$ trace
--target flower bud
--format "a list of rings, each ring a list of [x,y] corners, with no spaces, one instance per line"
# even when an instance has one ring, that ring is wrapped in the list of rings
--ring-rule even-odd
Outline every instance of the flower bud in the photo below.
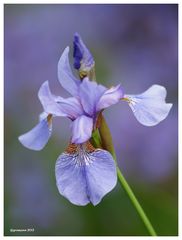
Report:
[[[73,52],[74,64],[74,68],[78,70],[79,72],[80,78],[82,79],[87,76],[93,78],[95,78],[93,72],[94,74],[94,69],[95,63],[93,58],[90,52],[85,45],[82,40],[79,34],[77,33],[76,32],[74,36],[73,47]]]

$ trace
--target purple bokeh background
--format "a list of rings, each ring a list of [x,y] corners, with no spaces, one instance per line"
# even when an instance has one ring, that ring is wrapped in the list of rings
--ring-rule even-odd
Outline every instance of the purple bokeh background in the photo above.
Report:
[[[138,94],[144,91],[153,84],[160,84],[166,87],[168,93],[167,102],[174,103],[168,118],[155,127],[144,127],[137,122],[127,104],[123,102],[105,111],[105,116],[112,133],[119,165],[127,178],[136,184],[145,184],[149,186],[168,182],[177,176],[178,124],[178,107],[177,103],[178,91],[178,42],[177,5],[173,4],[157,5],[129,5],[125,4],[117,5],[38,5],[11,5],[5,4],[5,10],[5,135],[5,190],[8,199],[13,199],[8,208],[8,222],[15,224],[16,220],[25,221],[27,225],[36,224],[42,229],[55,225],[59,218],[59,214],[64,214],[68,209],[60,206],[59,195],[56,191],[56,187],[52,189],[55,183],[53,170],[49,164],[53,167],[57,156],[65,149],[70,137],[69,121],[65,119],[55,119],[54,124],[53,138],[43,152],[33,152],[25,149],[19,144],[17,137],[32,128],[36,123],[42,108],[37,96],[38,89],[45,80],[49,80],[52,92],[62,96],[68,96],[59,84],[57,78],[57,63],[62,52],[68,44],[72,49],[73,34],[78,31],[95,58],[97,81],[107,86],[115,85],[121,83],[126,94]],[[75,223],[73,232],[77,235],[83,224],[82,220],[76,223],[72,213],[71,223]],[[33,210],[38,201],[42,207]],[[71,52],[69,62],[73,62]],[[177,188],[176,181],[173,187]],[[50,152],[54,149],[54,155]],[[58,194],[56,199],[54,193]]]

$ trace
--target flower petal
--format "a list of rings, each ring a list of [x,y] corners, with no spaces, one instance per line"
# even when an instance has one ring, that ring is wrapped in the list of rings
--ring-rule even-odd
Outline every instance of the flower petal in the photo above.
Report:
[[[36,151],[43,149],[44,147],[47,143],[51,135],[52,131],[52,119],[48,117],[40,121],[33,129],[26,133],[22,135],[18,138],[22,145],[32,150],[38,150]]]
[[[87,77],[85,78],[84,78],[80,86],[79,90],[79,94],[80,100],[82,104],[83,108],[88,115],[93,116],[96,112],[96,106],[99,99],[102,95],[107,89],[104,86],[100,85],[99,85],[95,82],[91,82]]]
[[[90,152],[86,149],[85,151],[81,146],[78,151],[72,152],[65,152],[58,157],[55,168],[56,180],[57,186],[60,194],[67,198],[71,203],[78,205],[84,206],[90,202],[94,205],[97,205],[107,193],[111,191],[115,186],[117,182],[117,178],[116,167],[113,159],[110,153],[104,150],[98,149],[94,151]]]
[[[74,121],[72,122],[71,126],[72,134],[72,138],[71,142],[74,143],[78,144],[86,142],[87,140],[91,138],[93,126],[93,119],[89,117],[83,115],[79,117]]]
[[[47,81],[43,83],[39,91],[38,95],[41,102],[45,111],[49,114],[50,113],[56,116],[68,117],[72,119],[74,119],[81,115],[83,113],[83,109],[80,102],[75,98],[74,97],[68,98],[65,99],[59,96],[54,96],[50,91],[48,81]]]
[[[105,93],[101,96],[97,105],[97,111],[99,111],[108,107],[114,104],[118,103],[123,96],[123,92],[121,86],[119,85],[115,86],[117,87],[112,87],[104,92]]]
[[[66,116],[73,120],[74,120],[78,117],[82,115],[83,115],[84,111],[83,112],[83,108],[80,102],[79,101],[79,100],[74,97],[66,98],[67,99],[59,97],[59,100],[57,97],[57,102],[60,106],[62,110],[63,114],[64,112]]]
[[[78,69],[82,71],[87,72],[91,70],[94,66],[95,65],[94,60],[90,52],[85,45],[82,40],[79,34],[75,32],[73,46],[74,50],[73,54],[74,60],[74,65],[75,69]]]
[[[172,104],[170,103],[166,103],[165,100],[167,92],[165,88],[163,86],[157,85],[152,85],[148,90],[143,93],[139,95],[125,95],[124,98],[128,99],[129,106],[130,106],[135,116],[140,123],[146,126],[153,126],[157,124],[166,118],[172,106]]]
[[[47,81],[43,83],[40,88],[38,94],[39,99],[43,107],[45,112],[52,114],[56,116],[67,116],[63,111],[62,113],[62,109],[61,109],[59,104],[55,101],[55,99],[50,90],[48,81]]]
[[[85,168],[86,175],[87,179],[87,184],[89,192],[89,198],[93,205],[97,205],[107,193],[111,191],[115,186],[117,182],[117,178],[116,167],[115,163],[110,153],[105,150],[97,149],[97,150],[91,153],[90,154],[89,159],[90,157],[91,161],[90,165],[86,165]]]
[[[80,83],[81,82],[74,77],[70,67],[68,53],[69,55],[69,47],[66,47],[63,53],[60,58],[59,62],[58,63],[58,77],[59,81],[63,88],[69,92],[72,96],[77,96],[78,92],[78,87]]]

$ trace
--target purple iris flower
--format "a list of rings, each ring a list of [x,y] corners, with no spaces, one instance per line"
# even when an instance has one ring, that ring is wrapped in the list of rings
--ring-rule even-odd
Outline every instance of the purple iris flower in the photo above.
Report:
[[[71,202],[77,205],[85,205],[90,202],[94,205],[98,204],[104,196],[115,187],[117,180],[116,165],[110,153],[102,149],[96,149],[90,144],[89,139],[91,138],[93,130],[96,128],[97,118],[100,112],[110,106],[117,103],[122,99],[128,102],[135,116],[139,122],[147,126],[155,125],[166,118],[172,105],[165,103],[166,91],[164,87],[158,85],[154,85],[141,95],[124,95],[123,90],[119,84],[115,87],[107,88],[88,79],[88,77],[84,77],[82,81],[77,79],[72,73],[69,62],[69,47],[66,47],[58,63],[58,79],[63,88],[73,96],[68,98],[63,98],[52,94],[49,88],[48,81],[44,82],[40,88],[38,95],[40,101],[43,107],[43,112],[39,118],[39,123],[30,131],[20,136],[19,141],[26,147],[33,150],[41,150],[46,144],[51,136],[52,128],[52,119],[55,117],[68,117],[71,121],[71,140],[65,152],[61,154],[57,160],[55,168],[56,182],[59,192]],[[74,35],[74,67],[85,74],[81,76],[87,76],[87,73],[93,69],[94,65],[94,61],[92,55],[86,47],[78,34]]]
[[[46,144],[51,136],[52,126],[52,121],[53,117],[68,117],[71,121],[71,130],[72,134],[71,138],[71,142],[65,152],[61,154],[56,163],[56,169],[55,167],[57,185],[59,192],[73,203],[79,205],[85,205],[90,202],[91,202],[95,205],[99,203],[104,195],[113,189],[117,181],[116,167],[113,159],[110,153],[101,149],[94,149],[88,140],[92,137],[92,132],[95,127],[98,114],[100,111],[118,102],[123,96],[123,92],[120,85],[109,89],[95,82],[91,82],[86,76],[82,82],[74,77],[71,71],[68,58],[69,48],[67,47],[64,51],[58,63],[58,77],[61,84],[73,97],[67,98],[53,95],[50,91],[48,81],[44,82],[40,88],[38,95],[40,101],[45,111],[41,114],[39,123],[30,131],[20,136],[19,141],[26,147],[33,150],[41,150]]]

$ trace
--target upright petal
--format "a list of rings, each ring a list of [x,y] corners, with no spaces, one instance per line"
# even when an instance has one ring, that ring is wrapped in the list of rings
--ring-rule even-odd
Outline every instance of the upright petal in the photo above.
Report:
[[[123,96],[123,92],[121,86],[119,85],[115,86],[117,87],[112,87],[104,92],[102,96],[100,98],[97,105],[97,111],[99,111],[108,107],[114,104],[118,103]]]
[[[43,149],[44,147],[47,143],[51,135],[52,129],[52,119],[51,115],[48,115],[48,116],[39,122],[33,129],[26,133],[22,135],[18,138],[22,145],[32,150],[38,150],[36,151]]]
[[[69,55],[69,47],[66,47],[63,53],[60,58],[59,62],[58,63],[58,77],[59,81],[63,88],[69,92],[72,96],[77,96],[78,92],[78,87],[80,83],[81,82],[74,77],[70,67],[68,53]]]
[[[80,86],[79,90],[79,94],[80,100],[82,104],[83,108],[88,115],[93,116],[96,112],[96,106],[99,99],[102,95],[107,89],[103,86],[102,85],[98,85],[97,83],[89,81],[89,79],[88,78],[84,78]]]
[[[55,116],[69,117],[70,118],[73,120],[79,116],[83,113],[83,109],[80,102],[76,98],[72,97],[68,98],[65,99],[59,96],[54,96],[50,91],[48,81],[47,81],[43,83],[39,91],[38,95],[41,102],[45,111],[54,115]]]
[[[111,191],[115,186],[117,182],[117,178],[116,167],[113,159],[110,153],[104,150],[98,149],[94,150],[92,146],[91,150],[87,145],[82,145],[80,146],[72,147],[71,151],[63,152],[57,160],[55,168],[57,186],[60,194],[67,198],[71,203],[78,205],[84,206],[90,202],[94,205],[97,205],[107,193]]]
[[[85,72],[89,72],[94,66],[94,60],[90,52],[85,45],[82,40],[79,34],[75,32],[73,45],[74,51],[73,50],[74,63],[74,67],[79,70]]]
[[[74,143],[78,144],[86,142],[87,140],[91,138],[93,126],[93,119],[89,117],[83,115],[79,117],[74,121],[72,122],[71,126],[72,134],[72,138],[71,142]]]
[[[128,101],[129,105],[131,108],[135,116],[140,123],[146,126],[153,126],[157,124],[166,118],[172,106],[172,104],[170,103],[166,103],[165,100],[167,92],[165,88],[163,86],[157,85],[152,85],[148,90],[143,93],[139,95],[125,95],[124,98],[129,100]]]

